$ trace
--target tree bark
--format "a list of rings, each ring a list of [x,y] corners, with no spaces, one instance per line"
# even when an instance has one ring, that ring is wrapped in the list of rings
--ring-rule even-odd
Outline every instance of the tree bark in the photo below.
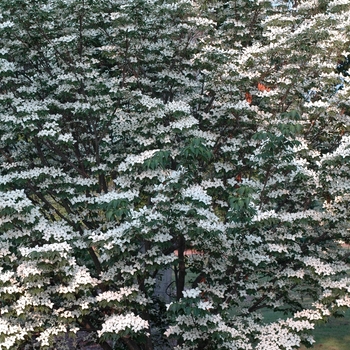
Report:
[[[180,300],[183,296],[183,291],[185,287],[185,280],[186,270],[184,253],[185,249],[185,241],[184,237],[180,237],[180,242],[178,250],[178,257],[179,261],[178,268],[178,275],[176,288],[177,292],[176,294],[177,298],[177,300]]]
[[[123,337],[122,339],[128,348],[130,350],[141,350],[141,349],[136,342],[132,340],[133,339],[127,337]]]

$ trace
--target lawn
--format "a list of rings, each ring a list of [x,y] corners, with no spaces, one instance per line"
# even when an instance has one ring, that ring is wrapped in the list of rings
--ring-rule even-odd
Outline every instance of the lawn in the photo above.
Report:
[[[312,348],[312,349],[333,350],[350,350],[350,311],[348,311],[343,318],[332,318],[325,324],[317,326],[314,333],[316,342]],[[301,347],[300,350],[306,350],[306,347]]]
[[[326,323],[315,326],[314,333],[314,338],[316,342],[314,343],[313,347],[309,349],[323,350],[350,350],[350,309],[345,313],[344,317],[338,318],[332,318]],[[280,313],[276,313],[267,309],[263,313],[265,322],[272,322],[279,318],[283,318],[287,317]],[[194,279],[196,275],[189,271],[190,280]],[[298,350],[304,350],[308,349],[304,345]]]
[[[314,337],[316,342],[311,349],[324,350],[350,350],[350,310],[348,310],[343,317],[339,318],[331,318],[327,323],[321,324],[316,326],[314,332]],[[264,318],[266,322],[272,322],[279,318],[285,318],[284,314],[277,314],[269,310],[263,311]],[[303,345],[299,350],[306,350],[307,348]]]

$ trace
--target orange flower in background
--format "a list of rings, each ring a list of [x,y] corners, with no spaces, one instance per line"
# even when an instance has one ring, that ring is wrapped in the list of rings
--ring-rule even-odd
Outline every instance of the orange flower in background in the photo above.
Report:
[[[248,103],[251,104],[252,102],[252,95],[248,92],[245,93],[245,98]]]
[[[242,182],[242,176],[240,172],[235,178],[236,182],[237,182],[234,186],[235,190],[236,189],[240,188],[240,186],[241,185],[237,184]]]
[[[271,91],[271,88],[270,88],[266,86],[262,83],[259,82],[257,85],[258,90],[262,92],[267,91],[267,92]],[[252,95],[247,91],[245,94],[245,98],[248,103],[251,104],[252,102]]]
[[[267,92],[271,91],[271,89],[263,84],[262,83],[258,83],[258,84],[257,86],[259,91],[264,92],[262,91],[267,91]]]

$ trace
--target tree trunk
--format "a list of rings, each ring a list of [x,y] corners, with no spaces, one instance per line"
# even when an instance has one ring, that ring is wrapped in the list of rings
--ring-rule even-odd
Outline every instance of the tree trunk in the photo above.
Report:
[[[183,291],[185,287],[185,280],[186,270],[184,253],[185,249],[185,241],[184,237],[181,237],[179,246],[178,251],[178,257],[179,261],[178,270],[177,287],[176,285],[177,292],[176,294],[177,300],[180,300],[183,296]]]

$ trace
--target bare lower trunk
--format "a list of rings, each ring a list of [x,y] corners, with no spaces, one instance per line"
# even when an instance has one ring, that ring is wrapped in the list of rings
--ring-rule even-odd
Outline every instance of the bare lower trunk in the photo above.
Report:
[[[141,349],[136,342],[132,340],[133,339],[127,337],[123,337],[122,339],[128,348],[130,350],[141,350]]]
[[[180,300],[183,296],[182,292],[183,293],[185,286],[185,277],[186,273],[185,258],[184,254],[185,250],[185,239],[181,236],[178,251],[178,258],[179,262],[178,267],[177,286],[176,285],[177,295],[177,300]]]

